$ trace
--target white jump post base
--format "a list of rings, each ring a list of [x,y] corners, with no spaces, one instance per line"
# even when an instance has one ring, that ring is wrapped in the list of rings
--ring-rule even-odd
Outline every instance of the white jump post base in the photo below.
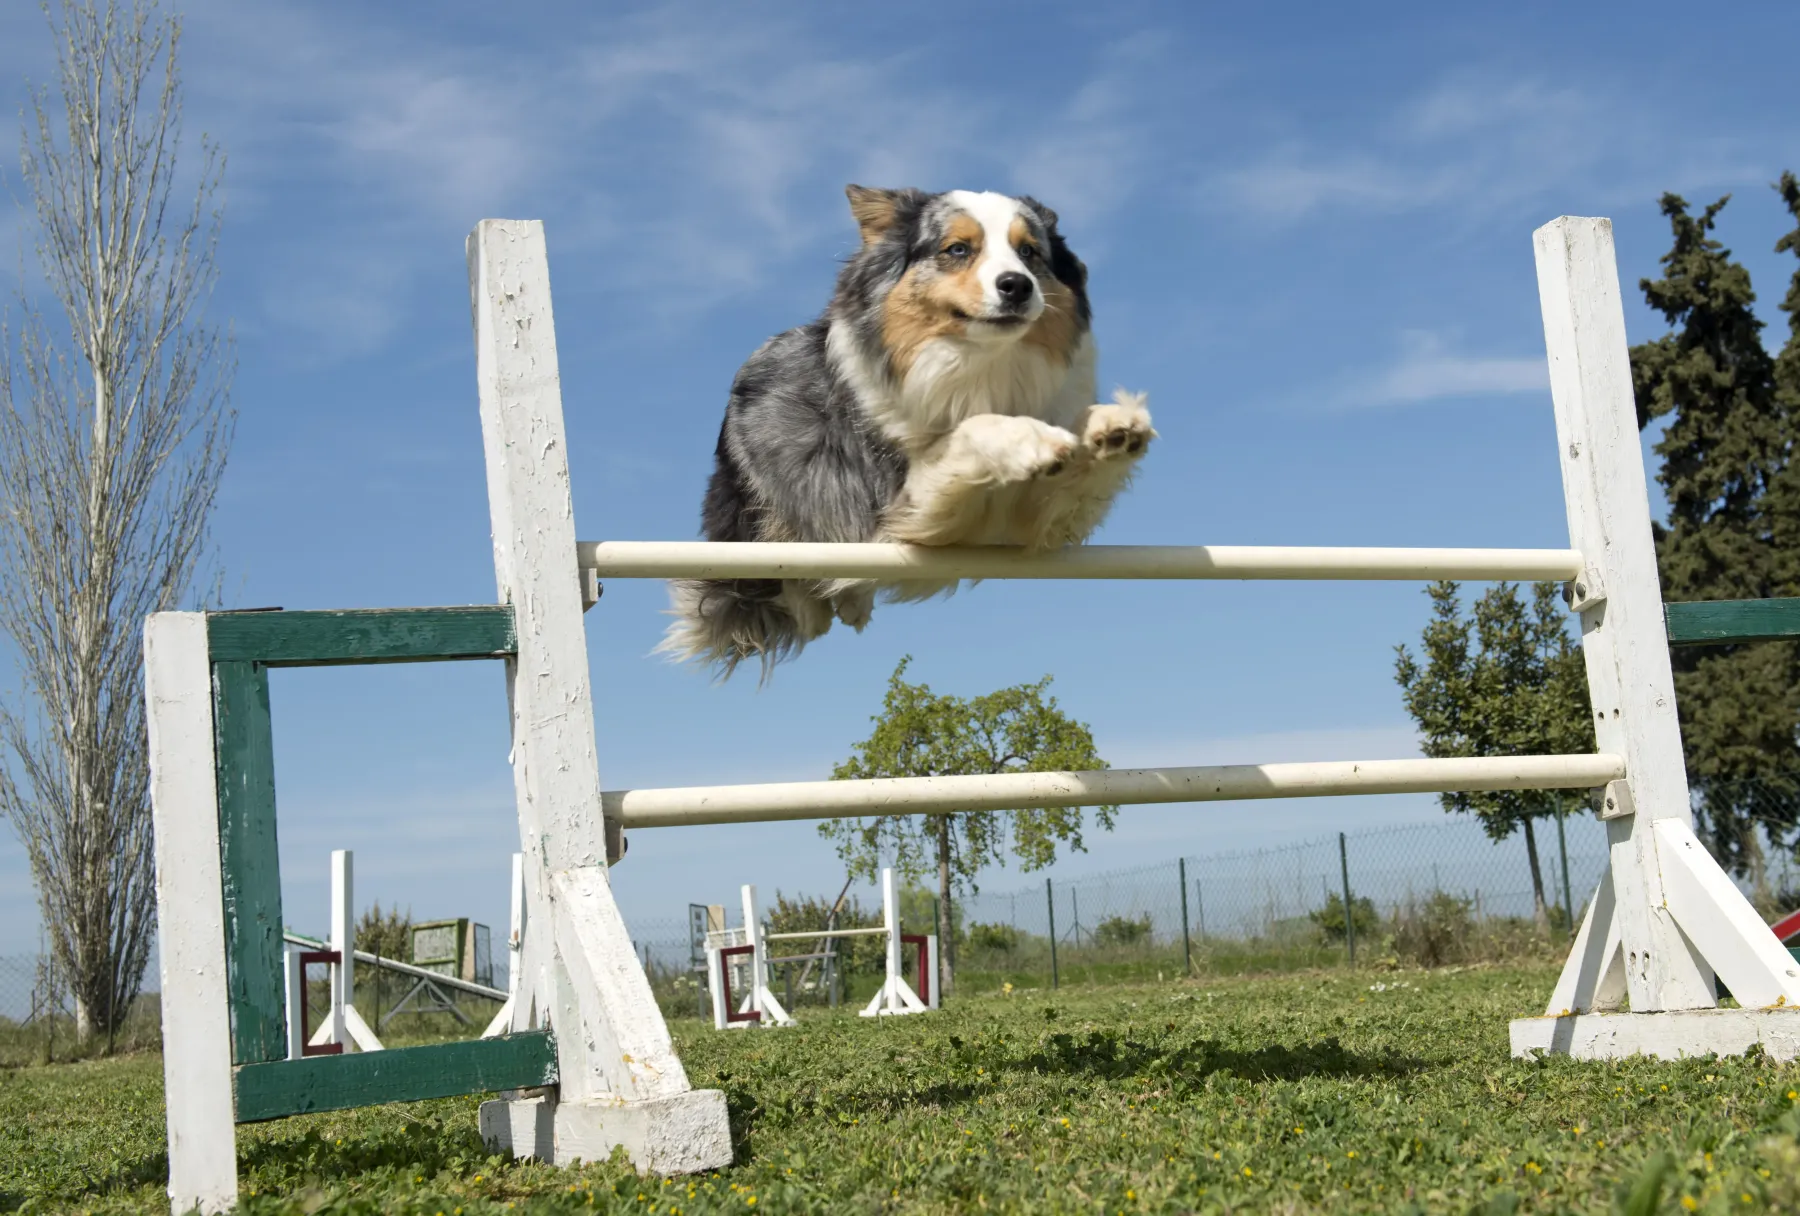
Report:
[[[524,936],[511,1015],[512,1029],[553,1025],[561,1080],[557,1092],[483,1103],[479,1128],[491,1148],[561,1164],[603,1158],[622,1145],[639,1169],[671,1174],[723,1167],[733,1158],[725,1098],[719,1090],[692,1090],[611,893],[606,866],[622,853],[622,829],[603,815],[567,451],[544,233],[539,222],[484,220],[468,238],[468,256],[480,406],[499,600],[513,609],[517,654],[506,663],[513,729],[513,764],[525,863]]]
[[[1544,1017],[1513,1021],[1510,1042],[1515,1056],[1541,1051],[1595,1059],[1641,1054],[1666,1057],[1743,1051],[1755,1042],[1784,1060],[1800,1051],[1799,967],[1694,835],[1635,409],[1624,320],[1610,220],[1564,216],[1536,231],[1534,241],[1571,545],[1583,555],[1585,567],[1573,582],[1599,751],[1622,757],[1625,773],[1605,786],[1603,815],[1609,838],[1610,866],[1595,894]],[[1717,1009],[1712,982],[1716,971],[1743,1008]]]

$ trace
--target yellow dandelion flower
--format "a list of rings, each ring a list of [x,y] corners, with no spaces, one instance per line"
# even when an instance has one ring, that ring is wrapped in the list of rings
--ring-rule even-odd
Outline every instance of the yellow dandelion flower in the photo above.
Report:
[[[1246,1166],[1242,1168],[1242,1174],[1246,1177],[1253,1177],[1253,1171],[1250,1167]]]
[[[1135,1190],[1129,1188],[1126,1193],[1126,1197],[1128,1201],[1135,1201],[1136,1197]]]
[[[757,1201],[757,1197],[753,1195],[749,1195],[746,1200],[747,1206],[754,1206]]]
[[[1689,1211],[1693,1211],[1697,1209],[1698,1205],[1696,1200],[1690,1195],[1683,1195],[1680,1202],[1683,1209]]]
[[[1542,1168],[1534,1161],[1528,1161],[1525,1165],[1525,1169],[1535,1175],[1542,1173]]]
[[[1064,1118],[1060,1120],[1061,1126],[1066,1127],[1071,1127],[1070,1119]]]
[[[1346,1154],[1346,1158],[1354,1158],[1358,1155],[1355,1150],[1349,1150]]]

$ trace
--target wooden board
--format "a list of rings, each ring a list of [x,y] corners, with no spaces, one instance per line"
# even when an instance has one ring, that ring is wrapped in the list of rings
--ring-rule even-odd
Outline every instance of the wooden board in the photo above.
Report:
[[[216,741],[220,860],[234,1055],[237,1064],[283,1060],[287,1053],[285,1017],[285,970],[268,674],[260,664],[236,661],[213,663],[214,724]]]
[[[204,616],[198,613],[156,613],[147,621],[144,644],[146,721],[155,852],[164,1077],[171,1208],[176,1212],[221,1213],[237,1207],[228,974],[222,948],[224,935],[212,685]]]
[[[326,611],[277,611],[209,614],[209,640],[213,661],[252,660],[268,666],[306,666],[504,658],[516,653],[512,611],[504,605],[456,607]]]
[[[1800,598],[1774,598],[1776,599],[1669,603],[1664,606],[1668,640],[1671,645],[1715,644],[1800,638]]]
[[[1610,220],[1564,216],[1535,231],[1534,243],[1560,463],[1572,547],[1582,553],[1588,569],[1576,579],[1583,649],[1598,752],[1623,757],[1634,814],[1606,820],[1617,926],[1625,955],[1630,1007],[1636,1011],[1701,1008],[1714,1004],[1712,974],[1686,941],[1665,907],[1652,825],[1663,817],[1692,822],[1634,399],[1625,323]]]
[[[235,1070],[236,1122],[247,1123],[312,1112],[551,1085],[558,1083],[555,1042],[548,1031],[529,1031],[504,1036],[415,1047],[245,1065]]]

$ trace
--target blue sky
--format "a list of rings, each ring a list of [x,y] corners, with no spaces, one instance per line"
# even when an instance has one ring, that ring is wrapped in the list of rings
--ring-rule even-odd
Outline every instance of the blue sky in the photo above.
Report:
[[[1722,234],[1751,268],[1771,321],[1791,267],[1769,252],[1785,220],[1768,182],[1800,161],[1787,4],[1726,5],[1702,17],[1671,5],[1312,6],[1195,4],[401,6],[204,3],[185,6],[189,165],[204,131],[227,149],[226,226],[213,314],[236,330],[238,435],[215,524],[231,605],[302,608],[467,603],[494,597],[461,242],[486,215],[546,221],[580,535],[593,538],[690,538],[728,382],[761,340],[818,312],[855,234],[840,193],[845,183],[1031,191],[1054,207],[1090,268],[1104,383],[1147,391],[1162,439],[1100,539],[1117,543],[1566,545],[1530,248],[1531,229],[1561,213],[1613,216],[1626,283],[1652,272],[1667,240],[1657,195],[1737,193]],[[943,690],[972,693],[1045,675],[1116,765],[1396,756],[1416,750],[1392,677],[1392,646],[1417,636],[1427,602],[1415,585],[990,584],[928,606],[881,608],[867,633],[830,636],[760,691],[748,679],[720,687],[647,656],[661,629],[661,587],[616,582],[588,619],[603,782],[609,787],[822,777],[864,731],[896,660]],[[500,669],[487,665],[278,672],[274,687],[285,889],[291,924],[323,925],[327,851],[356,848],[361,897],[504,924],[506,858],[515,840]],[[633,922],[680,916],[687,901],[728,902],[737,883],[826,892],[842,879],[832,851],[804,823],[637,833],[615,886]],[[1429,797],[1132,809],[1065,874],[1441,816]],[[32,5],[0,9],[0,88],[11,111],[51,72],[50,41]],[[36,912],[17,841],[0,835],[0,955],[33,948]],[[0,209],[0,274],[14,287],[20,216]],[[1662,329],[1628,291],[1633,340]]]

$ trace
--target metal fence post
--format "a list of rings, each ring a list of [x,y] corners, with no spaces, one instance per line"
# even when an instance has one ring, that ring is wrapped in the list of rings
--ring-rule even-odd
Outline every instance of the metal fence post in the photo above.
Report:
[[[1578,927],[1576,923],[1572,901],[1564,824],[1565,818],[1563,811],[1560,791],[1554,791],[1553,795],[1557,826],[1558,843],[1562,877],[1565,915],[1568,922],[1568,931],[1572,941],[1576,935]]]
[[[1055,927],[1052,880],[1046,877],[1046,893],[1048,913],[1052,989],[1056,989],[1058,985],[1057,951],[1056,947],[1057,939]]]
[[[1185,858],[1178,858],[1178,870],[1181,894],[1181,913],[1184,959],[1184,974],[1191,975],[1192,971],[1191,956],[1191,945],[1189,933],[1189,922]]]
[[[1353,907],[1351,889],[1348,876],[1347,857],[1347,846],[1345,833],[1339,832],[1341,874],[1343,890],[1343,905],[1345,920],[1345,928],[1349,965],[1353,967],[1355,962],[1355,945]]]

